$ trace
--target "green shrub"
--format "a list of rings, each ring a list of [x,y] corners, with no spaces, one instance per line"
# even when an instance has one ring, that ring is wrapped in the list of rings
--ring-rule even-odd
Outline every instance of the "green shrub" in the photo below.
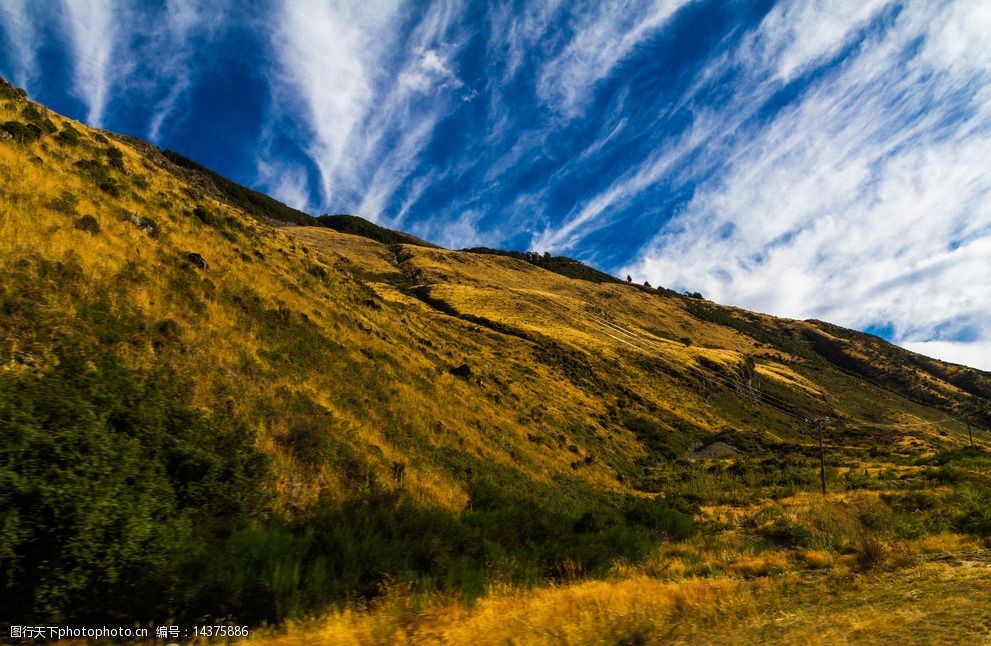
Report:
[[[17,143],[25,144],[37,141],[41,136],[41,129],[37,126],[33,124],[26,124],[16,121],[6,121],[0,125],[0,130],[8,133]]]
[[[237,233],[246,233],[248,230],[237,218],[223,214],[217,214],[206,208],[201,205],[196,205],[191,214],[202,223],[215,229],[222,235],[229,240],[236,243],[239,242]]]
[[[7,100],[23,98],[26,93],[20,88],[16,88],[0,76],[0,98]]]
[[[260,485],[265,473],[264,462],[253,448],[252,436],[233,419],[212,419],[190,405],[191,386],[165,370],[135,371],[101,348],[64,345],[55,349],[57,362],[40,374],[0,372],[0,592],[0,615],[33,622],[119,619],[133,621],[174,615],[196,616],[204,610],[184,605],[189,581],[182,578],[184,553],[176,553],[177,544],[189,553],[208,552],[235,524],[256,514],[265,501]]]
[[[772,542],[779,545],[790,547],[808,547],[813,544],[814,538],[811,531],[805,526],[797,522],[779,519],[762,530],[762,535]]]
[[[337,427],[328,410],[315,402],[303,393],[287,393],[288,404],[284,415],[288,422],[288,430],[284,436],[279,439],[279,443],[303,466],[312,469],[317,467],[333,456],[333,448],[330,432]]]
[[[120,184],[113,178],[108,178],[98,183],[97,187],[103,192],[113,197],[120,198],[122,193]]]
[[[695,533],[695,524],[691,517],[661,501],[636,497],[632,497],[627,500],[623,510],[624,517],[630,524],[647,529],[650,533],[660,537],[675,540],[684,540]]]
[[[90,178],[98,184],[109,178],[109,169],[97,159],[88,159],[74,162],[73,166],[79,170],[84,175]]]
[[[21,116],[25,118],[29,123],[38,127],[41,132],[49,134],[55,133],[58,130],[54,123],[33,103],[29,103],[21,110]]]
[[[60,144],[71,146],[76,146],[80,143],[81,139],[80,133],[70,125],[65,125],[55,138]]]
[[[918,512],[927,511],[935,508],[939,502],[939,498],[935,493],[925,490],[919,490],[902,493],[881,493],[881,499],[895,510],[907,512]]]
[[[121,150],[109,144],[105,150],[109,166],[123,172],[125,169],[123,158],[123,154]]]
[[[958,490],[953,498],[958,510],[953,519],[953,526],[956,531],[987,537],[991,536],[991,488],[977,482],[969,483]]]
[[[101,227],[98,220],[93,215],[84,215],[74,223],[75,228],[94,235],[101,233]]]
[[[62,190],[57,198],[53,198],[48,205],[54,210],[64,215],[75,215],[78,202],[78,197],[66,190]]]
[[[193,216],[197,218],[201,222],[206,225],[215,227],[221,225],[221,220],[211,211],[200,205],[196,205],[193,210]]]

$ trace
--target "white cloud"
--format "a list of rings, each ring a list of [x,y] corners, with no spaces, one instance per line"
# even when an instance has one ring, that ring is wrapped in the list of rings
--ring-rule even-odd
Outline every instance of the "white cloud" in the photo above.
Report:
[[[979,313],[991,311],[991,291],[986,287],[991,271],[991,174],[986,151],[991,150],[991,111],[986,87],[991,79],[991,51],[984,43],[987,13],[975,3],[933,13],[918,3],[905,6],[889,28],[874,35],[843,64],[765,126],[709,153],[728,160],[715,178],[699,186],[693,199],[626,271],[667,286],[696,288],[715,300],[796,318],[816,317],[855,327],[884,323],[893,325],[895,342],[951,358],[966,358],[963,348],[972,347],[977,362],[991,340],[991,321]],[[797,54],[786,46],[777,57],[761,62],[772,74],[787,76],[836,47],[819,42]],[[968,320],[970,340],[938,338],[942,330],[956,328],[961,319]],[[777,21],[766,21],[762,28],[784,29]],[[850,30],[830,27],[829,33],[846,34]],[[797,34],[809,31],[807,25],[790,29]],[[972,50],[958,47],[960,42],[974,44]]]
[[[486,245],[491,243],[490,236],[480,232],[479,225],[484,214],[480,210],[470,209],[461,213],[452,220],[443,222],[429,221],[423,223],[416,227],[417,235],[447,248],[467,248]]]
[[[538,77],[537,94],[545,102],[567,116],[577,116],[588,99],[595,84],[609,76],[617,64],[631,54],[637,46],[657,33],[680,8],[687,4],[687,0],[654,0],[649,2],[631,0],[623,2],[609,2],[593,3],[591,10],[580,11],[575,19],[575,34],[563,49],[543,65]]]
[[[127,58],[111,60],[118,35],[119,17],[112,0],[91,0],[86,3],[62,0],[63,21],[72,48],[73,82],[75,94],[86,104],[88,112],[86,120],[90,126],[102,127],[111,88],[118,73],[112,68],[127,65]]]
[[[7,0],[1,9],[0,18],[7,41],[7,51],[15,67],[12,71],[12,80],[14,84],[25,88],[29,93],[38,73],[37,59],[35,53],[37,49],[38,34],[31,17],[29,0]]]
[[[451,70],[446,60],[434,50],[430,49],[422,53],[409,68],[399,74],[399,83],[419,92],[425,92],[435,88],[460,88],[463,84]]]
[[[737,139],[738,131],[794,73],[840,49],[868,16],[877,15],[881,2],[849,3],[838,9],[818,3],[783,3],[772,10],[757,29],[745,38],[736,50],[719,56],[700,72],[694,85],[664,111],[669,115],[689,105],[695,117],[688,129],[672,140],[664,142],[599,194],[578,205],[563,223],[549,228],[534,238],[532,248],[565,251],[579,243],[583,238],[609,223],[602,216],[637,198],[642,192],[665,182],[678,183],[689,177],[705,176],[728,159],[746,150]],[[741,75],[731,81],[735,87],[728,104],[710,108],[695,98],[709,86],[723,83],[726,74],[737,70]],[[806,37],[812,44],[800,46]]]
[[[991,341],[965,342],[930,341],[926,342],[905,342],[900,345],[916,353],[950,362],[973,367],[986,371],[991,371]]]
[[[891,0],[804,0],[781,2],[774,7],[764,19],[760,27],[742,47],[760,60],[761,66],[769,66],[777,79],[787,81],[837,53],[848,40],[852,32],[863,27],[884,7],[892,4]]]
[[[71,66],[72,92],[86,106],[85,122],[97,127],[105,126],[108,105],[113,97],[133,98],[132,92],[151,104],[153,113],[148,124],[150,138],[157,139],[165,121],[190,87],[194,52],[192,38],[213,33],[231,19],[225,12],[227,2],[200,0],[166,0],[159,10],[145,11],[140,7],[111,0],[93,0],[85,2],[62,0],[34,4],[18,0],[11,0],[2,9],[1,19],[8,34],[17,70],[14,78],[29,87],[39,75],[36,53],[41,45],[42,21],[56,15],[60,17],[59,28],[55,33],[62,41],[65,55]]]
[[[537,46],[556,17],[561,6],[561,0],[544,0],[544,1],[525,3],[520,7],[516,7],[509,3],[491,3],[488,8],[489,38],[487,42],[487,60],[492,67],[501,66],[501,74],[489,73],[501,84],[505,84],[516,75],[527,56],[539,50]]]
[[[711,137],[712,124],[700,120],[681,138],[660,150],[642,163],[624,174],[607,189],[576,207],[575,211],[562,224],[547,228],[531,242],[531,248],[542,251],[560,252],[571,248],[591,233],[608,223],[599,218],[612,207],[622,205],[673,172],[689,153],[699,147],[703,141]]]
[[[421,151],[431,139],[434,128],[452,104],[461,104],[459,90],[463,85],[450,63],[459,46],[453,30],[459,18],[459,2],[440,2],[432,4],[410,31],[406,29],[412,6],[395,0],[324,1],[286,3],[275,18],[278,26],[271,38],[283,81],[275,81],[272,87],[283,117],[302,117],[314,136],[306,150],[320,171],[322,199],[327,208],[355,210],[374,221],[381,218],[390,198],[409,176]]]
[[[193,43],[195,38],[209,39],[216,35],[229,21],[227,12],[230,8],[228,2],[200,0],[166,0],[163,17],[153,16],[154,24],[145,26],[150,38],[150,48],[155,54],[142,59],[153,70],[153,78],[149,79],[153,86],[166,85],[167,89],[164,95],[155,105],[154,113],[148,125],[148,138],[157,142],[163,129],[193,85],[193,80],[196,48]]]
[[[266,186],[269,194],[285,204],[300,210],[306,210],[310,201],[308,180],[305,169],[283,162],[268,162],[260,160],[257,165],[258,181]]]

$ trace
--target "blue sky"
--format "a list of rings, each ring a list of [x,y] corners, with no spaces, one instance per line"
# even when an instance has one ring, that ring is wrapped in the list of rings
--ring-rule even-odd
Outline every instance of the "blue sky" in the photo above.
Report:
[[[991,370],[991,4],[983,0],[888,2],[883,0],[705,1],[528,2],[329,0],[248,3],[231,1],[4,0],[0,7],[0,72],[55,109],[91,124],[152,140],[314,214],[348,212],[457,248],[482,245],[564,253],[636,281],[695,291],[720,302],[788,317],[817,318],[876,333],[925,354]]]

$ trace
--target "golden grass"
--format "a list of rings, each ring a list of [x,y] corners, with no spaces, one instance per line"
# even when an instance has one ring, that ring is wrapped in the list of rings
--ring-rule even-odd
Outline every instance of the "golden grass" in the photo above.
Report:
[[[780,555],[741,560],[736,576],[669,581],[633,574],[614,580],[584,582],[526,590],[495,587],[473,606],[441,597],[416,597],[397,589],[372,606],[333,611],[321,618],[291,623],[280,630],[260,630],[248,641],[275,646],[314,644],[446,644],[450,645],[676,643],[790,644],[883,643],[986,643],[991,634],[991,618],[986,613],[985,599],[991,592],[991,552],[985,550],[966,562],[921,563],[871,576],[855,575],[842,565],[822,574],[833,563],[822,553],[807,551],[797,556],[807,573],[789,572]]]
[[[409,597],[390,597],[369,610],[347,610],[334,613],[317,621],[290,625],[284,635],[260,635],[255,641],[276,646],[292,646],[304,644],[399,644],[427,643],[493,645],[510,643],[540,645],[614,643],[646,637],[663,631],[664,626],[685,616],[708,616],[725,611],[741,612],[756,608],[755,597],[734,580],[702,580],[668,583],[642,577],[617,582],[595,581],[529,591],[497,589],[472,606],[454,602],[428,602],[417,610]]]

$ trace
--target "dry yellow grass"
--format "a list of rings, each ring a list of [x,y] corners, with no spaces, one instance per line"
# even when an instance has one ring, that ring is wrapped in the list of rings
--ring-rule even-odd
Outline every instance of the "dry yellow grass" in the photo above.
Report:
[[[841,572],[825,576],[788,574],[750,578],[712,578],[667,582],[641,576],[528,590],[496,589],[472,607],[438,598],[417,599],[396,592],[370,608],[335,611],[322,618],[290,624],[282,630],[257,633],[250,641],[271,646],[294,646],[306,644],[446,644],[450,645],[676,643],[764,644],[947,643],[972,644],[991,643],[991,617],[986,612],[986,598],[991,592],[991,554],[986,551],[964,563],[922,563],[891,572],[864,577]],[[811,566],[825,563],[825,555],[807,552],[799,557]]]
[[[484,646],[510,643],[540,645],[613,643],[649,638],[663,633],[666,627],[684,617],[708,617],[721,612],[746,613],[757,607],[753,593],[734,580],[702,580],[668,583],[646,578],[636,578],[617,582],[596,581],[530,591],[494,590],[472,607],[457,603],[437,603],[415,610],[409,598],[391,598],[367,611],[347,610],[310,623],[289,626],[286,635],[259,635],[258,642],[275,646],[292,646],[306,644],[394,644],[435,643]]]

